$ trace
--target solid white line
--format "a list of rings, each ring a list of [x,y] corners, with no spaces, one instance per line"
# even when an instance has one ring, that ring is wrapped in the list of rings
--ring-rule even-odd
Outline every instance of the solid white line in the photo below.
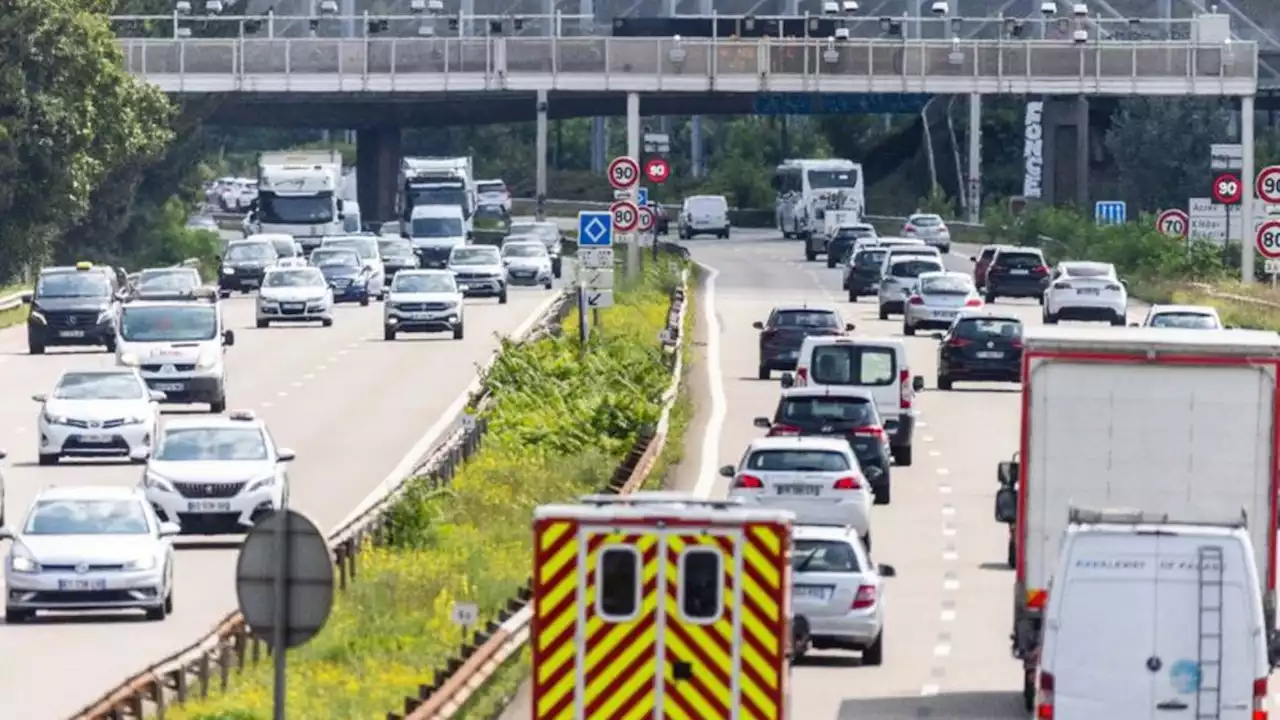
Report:
[[[705,291],[701,299],[706,330],[706,364],[711,402],[711,410],[701,443],[701,460],[698,477],[693,490],[694,495],[701,498],[708,498],[719,476],[716,471],[720,443],[726,412],[726,404],[723,375],[720,363],[720,327],[716,312],[715,296],[716,280],[720,271],[701,263],[697,263],[707,273],[704,285]]]
[[[920,693],[921,697],[929,697],[939,695],[940,689],[938,685],[929,684],[922,686]]]

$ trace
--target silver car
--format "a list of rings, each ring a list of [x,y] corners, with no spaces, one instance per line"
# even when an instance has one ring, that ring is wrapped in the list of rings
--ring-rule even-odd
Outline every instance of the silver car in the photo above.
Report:
[[[952,272],[926,272],[919,275],[903,311],[903,335],[912,336],[918,328],[949,328],[959,314],[967,308],[981,308],[984,303],[968,273]]]
[[[886,258],[882,271],[878,294],[879,316],[880,320],[886,320],[891,313],[902,313],[910,293],[919,275],[928,272],[943,272],[945,269],[940,258],[928,256],[902,255],[895,257],[890,253]]]
[[[508,300],[508,275],[498,248],[484,245],[456,246],[450,252],[447,269],[454,273],[457,284],[464,297],[497,297],[499,304],[506,304]]]
[[[508,241],[503,244],[500,255],[507,270],[509,283],[513,285],[524,285],[541,286],[548,290],[552,288],[553,280],[552,263],[546,247],[540,240],[535,238],[529,241]]]
[[[798,629],[795,656],[800,658],[810,649],[841,649],[861,651],[861,665],[877,666],[883,663],[883,635],[885,618],[883,578],[896,576],[893,567],[874,565],[855,530],[849,527],[804,525],[794,527],[792,538],[792,607],[795,625]]]
[[[906,219],[903,228],[904,235],[921,239],[927,244],[938,249],[944,253],[950,253],[951,239],[949,229],[942,218],[936,214],[913,214]]]
[[[138,488],[104,485],[81,487],[50,487],[40,492],[19,529],[0,528],[0,539],[13,540],[5,566],[6,601],[5,612],[6,624],[14,625],[32,618],[39,611],[142,609],[149,620],[162,620],[173,611],[173,551],[171,538],[179,532],[178,525],[160,521]]]
[[[293,267],[277,267],[267,270],[257,299],[256,324],[257,328],[266,328],[273,322],[318,322],[325,327],[333,325],[333,313],[334,297],[332,289],[319,269],[311,266]]]

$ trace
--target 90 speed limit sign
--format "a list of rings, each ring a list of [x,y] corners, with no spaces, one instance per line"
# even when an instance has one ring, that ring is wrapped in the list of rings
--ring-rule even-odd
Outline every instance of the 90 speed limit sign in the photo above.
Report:
[[[1258,252],[1266,258],[1271,259],[1280,258],[1280,220],[1269,220],[1261,225],[1258,229],[1255,242]]]
[[[636,204],[627,200],[621,200],[613,203],[610,207],[610,212],[612,216],[615,230],[622,232],[629,232],[635,229],[640,221],[640,211]]]
[[[1280,165],[1273,165],[1262,169],[1256,177],[1255,188],[1257,197],[1267,203],[1280,204]]]
[[[632,188],[638,183],[640,176],[640,167],[638,162],[633,158],[626,156],[617,157],[609,164],[607,173],[611,186],[617,190],[626,190]]]

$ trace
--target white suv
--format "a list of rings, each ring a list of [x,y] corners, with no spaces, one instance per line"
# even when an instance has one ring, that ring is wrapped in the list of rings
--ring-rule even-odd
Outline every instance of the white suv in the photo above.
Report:
[[[1059,263],[1053,270],[1049,285],[1044,294],[1043,313],[1043,323],[1054,324],[1061,320],[1089,320],[1106,321],[1115,326],[1125,325],[1127,306],[1127,292],[1123,282],[1117,277],[1115,267],[1109,263],[1071,261]]]
[[[885,617],[885,586],[883,578],[896,576],[895,570],[889,566],[876,566],[853,528],[797,524],[793,529],[791,554],[792,570],[792,609],[797,639],[794,656],[802,657],[810,649],[841,649],[861,651],[861,665],[878,667],[883,661],[883,640]]]

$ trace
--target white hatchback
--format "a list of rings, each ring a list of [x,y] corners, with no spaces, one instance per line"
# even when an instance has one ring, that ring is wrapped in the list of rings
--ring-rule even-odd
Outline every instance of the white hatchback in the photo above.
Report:
[[[1149,308],[1141,327],[1154,327],[1192,329],[1225,329],[1216,309],[1210,306],[1180,305],[1154,305]]]
[[[1049,285],[1044,294],[1043,313],[1043,323],[1054,324],[1060,320],[1089,320],[1106,321],[1115,326],[1124,326],[1127,309],[1127,292],[1123,282],[1117,276],[1114,264],[1099,262],[1069,261],[1059,263],[1053,270]]]
[[[883,663],[883,640],[885,617],[885,587],[883,578],[896,576],[895,570],[889,566],[876,566],[853,529],[846,527],[796,524],[792,537],[792,608],[799,641],[795,649],[797,657],[805,655],[809,648],[861,650],[861,665],[877,666]]]

